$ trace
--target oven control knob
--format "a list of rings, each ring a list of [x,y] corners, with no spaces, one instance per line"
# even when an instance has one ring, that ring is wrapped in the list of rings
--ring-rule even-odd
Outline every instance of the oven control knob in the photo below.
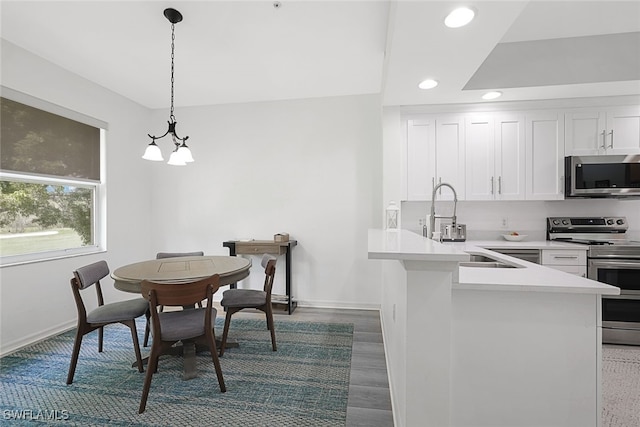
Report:
[[[565,219],[563,219],[562,222],[563,225],[569,225],[569,221]]]
[[[614,224],[614,220],[612,219],[607,219],[607,225],[612,225]]]
[[[624,220],[623,219],[619,219],[615,222],[619,225],[623,225],[624,224]]]
[[[560,224],[560,221],[556,219],[552,221],[554,226],[555,224],[556,226]]]

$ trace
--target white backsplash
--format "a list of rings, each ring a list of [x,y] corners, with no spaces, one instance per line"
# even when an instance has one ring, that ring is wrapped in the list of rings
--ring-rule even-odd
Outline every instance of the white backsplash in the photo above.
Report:
[[[486,240],[501,239],[501,235],[514,231],[528,235],[527,240],[546,240],[546,218],[553,216],[623,216],[627,218],[629,225],[628,238],[640,241],[640,200],[608,199],[578,199],[576,200],[546,201],[486,201],[459,201],[456,210],[458,223],[467,225],[467,240]],[[421,234],[420,220],[424,223],[430,210],[431,202],[401,202],[401,227]],[[450,216],[453,212],[453,202],[449,201],[436,202],[436,214]]]

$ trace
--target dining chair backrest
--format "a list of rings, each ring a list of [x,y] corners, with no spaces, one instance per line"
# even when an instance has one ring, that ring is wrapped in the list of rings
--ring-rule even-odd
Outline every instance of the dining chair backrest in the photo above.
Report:
[[[212,294],[216,292],[219,287],[219,275],[215,275],[204,278],[194,282],[176,284],[158,283],[145,280],[141,283],[142,293],[144,298],[155,303],[152,305],[175,306],[185,306],[197,303],[210,298]],[[209,306],[211,306],[211,301],[209,301]]]
[[[79,289],[85,289],[97,283],[102,279],[107,276],[110,272],[108,265],[105,260],[103,260],[78,268],[74,273],[74,277],[76,280],[76,284]]]
[[[269,300],[272,289],[275,273],[275,268],[277,260],[275,257],[269,254],[264,254],[261,261],[261,265],[265,270],[265,280],[263,290],[268,293]]]
[[[172,258],[177,257],[198,256],[204,256],[204,252],[202,251],[197,251],[195,252],[161,252],[157,253],[156,258],[157,259]]]

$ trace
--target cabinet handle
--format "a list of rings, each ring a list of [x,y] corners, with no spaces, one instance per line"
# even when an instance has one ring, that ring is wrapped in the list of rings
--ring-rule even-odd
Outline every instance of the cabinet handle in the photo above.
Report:
[[[602,134],[602,146],[599,147],[603,149],[603,150],[606,149],[606,132],[604,129],[601,134]]]
[[[560,194],[564,194],[565,180],[564,176],[561,176],[560,179]]]
[[[553,258],[558,259],[576,259],[579,257],[574,255],[572,256],[566,256],[554,255]]]
[[[494,177],[492,176],[490,180],[491,182],[491,193],[493,196],[494,192]]]
[[[613,129],[609,132],[610,138],[610,143],[609,148],[613,148],[613,143],[614,139],[613,134]]]
[[[498,179],[498,194],[499,194],[503,193],[501,191],[501,176],[499,176]]]

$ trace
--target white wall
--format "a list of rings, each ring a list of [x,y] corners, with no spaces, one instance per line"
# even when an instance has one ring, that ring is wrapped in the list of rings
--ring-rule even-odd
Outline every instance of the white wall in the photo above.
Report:
[[[378,307],[380,303],[380,280],[367,259],[367,229],[380,225],[381,156],[382,132],[380,98],[376,95],[371,95],[175,109],[179,136],[189,135],[189,144],[196,161],[188,166],[180,168],[159,164],[154,165],[152,214],[152,246],[158,250],[203,250],[208,254],[229,254],[221,242],[240,238],[272,239],[275,233],[286,232],[299,243],[293,250],[292,281],[294,295],[300,305],[367,308]],[[259,258],[255,258],[250,282],[241,286],[260,287],[264,277],[259,265]],[[279,258],[274,293],[284,293],[284,257]],[[155,111],[153,121],[159,133],[167,119],[167,111]],[[160,146],[167,155],[170,148],[167,141]]]
[[[4,353],[16,347],[36,340],[74,325],[77,317],[69,282],[73,269],[105,258],[112,270],[120,265],[141,259],[149,254],[149,224],[150,188],[149,167],[140,158],[146,144],[150,111],[99,86],[52,64],[4,40],[1,46],[2,85],[103,121],[108,123],[106,166],[108,202],[107,207],[107,229],[108,251],[104,253],[0,268],[0,352]],[[103,287],[107,302],[132,297],[115,290],[108,279]]]

